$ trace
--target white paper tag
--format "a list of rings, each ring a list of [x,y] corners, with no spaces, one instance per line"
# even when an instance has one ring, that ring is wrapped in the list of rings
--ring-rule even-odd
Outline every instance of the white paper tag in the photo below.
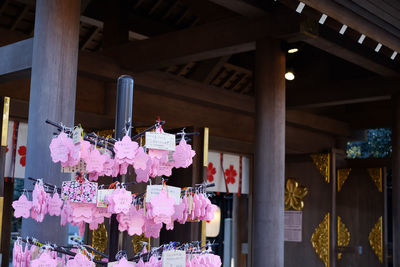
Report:
[[[162,133],[150,132],[146,132],[145,134],[145,138],[146,148],[154,149],[165,150],[175,151],[175,136],[174,134]]]
[[[163,186],[161,185],[148,185],[146,191],[146,202],[150,202],[152,198],[158,196],[161,191]],[[176,205],[180,204],[180,200],[181,188],[172,186],[167,186],[168,190],[167,188],[168,197],[173,198],[176,200]]]
[[[81,128],[75,128],[73,131],[73,143],[76,144],[80,143],[82,139],[82,132]]]
[[[98,189],[97,194],[97,207],[108,207],[108,204],[106,204],[106,196],[107,196],[113,193],[115,189]]]
[[[116,265],[120,262],[116,261],[115,262],[111,262],[107,263],[107,267],[111,267]],[[129,261],[128,264],[132,266],[132,267],[136,266],[136,263],[134,262]]]
[[[162,256],[162,267],[185,267],[186,265],[186,253],[185,251],[177,250],[172,250],[170,251],[163,251]]]

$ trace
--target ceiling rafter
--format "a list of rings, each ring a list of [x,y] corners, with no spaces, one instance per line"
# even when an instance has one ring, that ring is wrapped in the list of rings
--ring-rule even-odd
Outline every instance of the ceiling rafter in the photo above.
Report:
[[[11,27],[10,30],[15,30],[18,25],[18,24],[24,17],[29,10],[30,8],[27,4],[23,9],[21,13],[20,13]]]
[[[99,32],[100,32],[101,28],[94,26],[94,28],[87,39],[85,41],[82,45],[80,49],[81,50],[85,50],[90,43],[96,36]]]

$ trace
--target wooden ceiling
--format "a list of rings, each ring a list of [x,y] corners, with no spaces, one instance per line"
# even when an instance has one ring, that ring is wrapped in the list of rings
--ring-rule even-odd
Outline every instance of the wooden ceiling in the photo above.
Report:
[[[288,107],[311,108],[313,112],[326,114],[333,117],[332,113],[339,114],[335,117],[346,120],[346,109],[330,108],[334,106],[346,106],[361,102],[386,101],[393,91],[393,85],[400,74],[400,55],[391,60],[394,50],[384,43],[379,52],[374,52],[379,41],[367,36],[362,44],[358,43],[361,33],[350,24],[344,34],[338,34],[343,24],[337,17],[329,16],[323,25],[317,23],[323,13],[315,7],[327,1],[306,0],[306,6],[301,14],[295,12],[300,1],[294,0],[265,1],[257,0],[210,0],[206,1],[192,0],[127,0],[127,21],[130,32],[129,40],[135,42],[149,39],[169,33],[192,28],[237,17],[256,18],[276,14],[283,14],[301,21],[302,32],[286,40],[288,46],[298,46],[301,52],[287,56],[287,68],[293,68],[296,74],[295,82],[287,82],[288,94]],[[210,58],[190,61],[181,64],[173,64],[159,69],[165,72],[202,83],[205,85],[245,95],[254,95],[253,83],[254,51],[247,51]],[[379,27],[395,40],[400,37],[400,6],[396,0],[334,0],[336,5]],[[100,54],[104,52],[103,27],[107,12],[107,0],[83,0],[82,5],[79,46],[81,51]],[[2,0],[0,4],[0,27],[29,36],[33,36],[34,24],[34,12],[35,0]],[[355,97],[339,90],[337,94],[334,85],[349,81],[353,84],[366,79],[379,79],[376,83],[389,84],[387,90],[379,91],[379,87],[369,89],[365,91],[358,90]],[[351,85],[342,86],[350,91]],[[385,82],[387,78],[382,77],[390,77],[389,82]],[[319,100],[323,105],[314,102]],[[304,95],[308,95],[308,99],[304,99]]]
[[[400,2],[396,0],[334,0],[339,4],[345,7],[354,12],[385,30],[389,32],[398,38],[400,38]]]

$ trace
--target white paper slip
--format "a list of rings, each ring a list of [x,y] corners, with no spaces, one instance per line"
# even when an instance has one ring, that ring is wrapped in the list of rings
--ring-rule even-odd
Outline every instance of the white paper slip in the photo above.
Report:
[[[177,250],[172,250],[170,251],[164,251],[162,254],[162,267],[185,267],[186,265],[186,253],[185,251]]]
[[[115,189],[98,189],[97,194],[97,207],[108,207],[107,203],[106,202],[106,196],[107,196],[113,193]]]
[[[150,202],[152,198],[158,196],[161,191],[163,187],[163,185],[148,185],[146,191],[146,202]],[[176,200],[176,204],[180,204],[180,202],[181,188],[172,186],[166,186],[168,187],[163,189],[166,190],[167,190],[168,196],[168,197],[173,198]]]
[[[145,138],[146,148],[164,150],[175,151],[175,136],[174,134],[162,133],[150,132],[146,132],[145,134]]]
[[[73,143],[76,144],[80,143],[82,138],[82,132],[81,128],[75,128],[73,131]]]
[[[107,267],[111,267],[116,265],[120,262],[116,261],[115,262],[111,262],[107,263]],[[134,262],[130,262],[129,260],[128,264],[133,267],[137,266],[136,265],[136,263]]]

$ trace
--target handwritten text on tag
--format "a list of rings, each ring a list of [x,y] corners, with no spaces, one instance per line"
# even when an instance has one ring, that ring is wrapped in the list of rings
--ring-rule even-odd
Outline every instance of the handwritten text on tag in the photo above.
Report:
[[[146,132],[145,136],[146,146],[147,148],[154,149],[164,150],[175,151],[175,135],[166,133]]]

